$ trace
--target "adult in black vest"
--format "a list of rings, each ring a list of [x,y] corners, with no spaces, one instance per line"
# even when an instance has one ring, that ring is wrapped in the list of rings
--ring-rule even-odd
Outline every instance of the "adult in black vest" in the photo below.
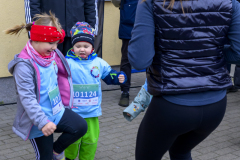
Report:
[[[66,35],[63,43],[59,45],[58,44],[58,49],[65,55],[70,48],[72,48],[71,38],[70,31],[72,27],[76,22],[80,21],[84,21],[88,23],[94,28],[97,34],[98,26],[98,22],[96,18],[97,16],[97,4],[95,0],[73,0],[69,1],[65,0],[26,0],[24,1],[25,5],[25,14],[26,22],[27,24],[33,21],[32,19],[36,14],[45,13],[43,12],[49,13],[49,10],[50,11],[55,14],[62,26],[66,33]]]
[[[223,52],[228,38],[232,49],[227,50],[226,54],[234,53],[239,55],[240,51],[240,4],[235,0],[189,0],[185,1],[165,0],[144,0],[145,2],[139,3],[137,7],[135,23],[132,33],[132,37],[128,49],[129,53],[128,57],[131,65],[138,69],[142,69],[147,68],[148,92],[153,95],[153,98],[139,128],[136,147],[136,160],[160,160],[165,153],[169,151],[171,160],[192,160],[191,155],[191,150],[208,136],[220,123],[224,115],[226,107],[226,89],[232,85],[231,79],[226,67],[226,62]]]

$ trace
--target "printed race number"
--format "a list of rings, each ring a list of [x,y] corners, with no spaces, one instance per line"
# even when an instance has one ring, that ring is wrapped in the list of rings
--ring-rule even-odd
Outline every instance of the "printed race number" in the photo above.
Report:
[[[88,98],[95,97],[97,96],[97,92],[96,91],[92,92],[93,91],[85,92],[78,92],[78,91],[74,93],[74,99],[75,97],[79,97],[83,98],[83,97],[87,98],[90,97]]]
[[[60,112],[63,106],[61,97],[58,86],[47,94],[49,94],[49,96],[51,103],[52,107],[53,115],[55,115]]]
[[[97,105],[98,103],[98,94],[99,86],[98,84],[94,84],[78,85],[74,84],[73,86],[74,90],[74,100],[73,105],[76,106],[82,106],[93,105]]]

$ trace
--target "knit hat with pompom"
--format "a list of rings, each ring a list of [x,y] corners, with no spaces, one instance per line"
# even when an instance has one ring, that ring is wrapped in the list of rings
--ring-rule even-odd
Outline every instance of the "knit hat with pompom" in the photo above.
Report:
[[[70,32],[71,36],[72,43],[73,47],[75,43],[83,41],[88,42],[94,47],[94,30],[95,32],[94,28],[93,28],[86,22],[77,22],[72,28]]]

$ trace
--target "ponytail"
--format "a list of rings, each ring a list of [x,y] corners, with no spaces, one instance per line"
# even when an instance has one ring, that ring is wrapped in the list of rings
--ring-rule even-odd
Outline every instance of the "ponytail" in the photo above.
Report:
[[[23,29],[26,29],[27,32],[30,31],[33,24],[32,22],[27,24],[26,25],[22,23],[21,25],[17,25],[14,27],[10,29],[8,29],[4,31],[6,34],[15,35],[20,34]]]
[[[45,13],[40,14],[36,14],[33,19],[34,21],[35,19],[34,25],[52,26],[56,27],[58,31],[62,34],[62,27],[60,23],[59,22],[58,18],[55,17],[55,13],[54,15],[50,10],[49,14]],[[29,23],[25,25],[26,24],[17,25],[14,27],[3,32],[7,33],[5,34],[15,35],[20,34],[23,29],[26,29],[27,32],[30,31],[33,24],[33,22],[32,22],[30,23]]]

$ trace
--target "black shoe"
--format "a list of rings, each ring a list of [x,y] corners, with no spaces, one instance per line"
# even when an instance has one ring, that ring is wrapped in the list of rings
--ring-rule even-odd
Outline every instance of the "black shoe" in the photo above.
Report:
[[[66,158],[66,160],[72,160],[67,158]]]
[[[118,105],[120,106],[125,107],[129,106],[129,93],[127,92],[123,92],[121,95],[120,101],[119,101]]]
[[[227,89],[227,93],[232,92],[237,92],[238,91],[238,87],[234,86],[230,87],[232,88]]]

